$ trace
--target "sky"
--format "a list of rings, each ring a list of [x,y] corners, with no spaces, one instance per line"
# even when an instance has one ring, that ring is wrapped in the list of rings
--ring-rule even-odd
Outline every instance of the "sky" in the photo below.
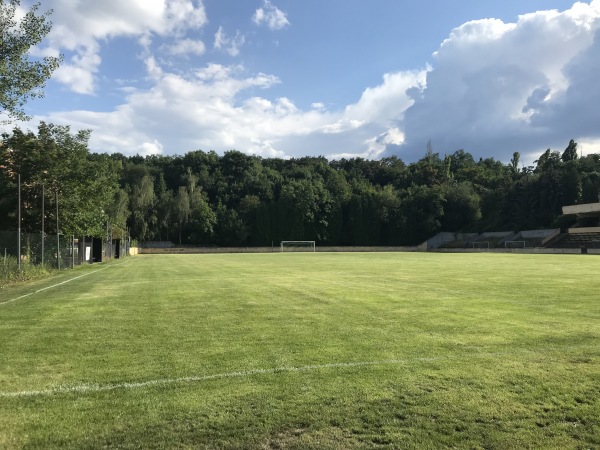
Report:
[[[443,156],[463,148],[477,159],[491,157],[507,163],[518,150],[524,164],[533,162],[546,148],[563,151],[571,138],[577,140],[581,154],[600,153],[600,0],[577,2],[561,0],[422,0],[417,2],[396,0],[155,0],[42,0],[41,10],[52,9],[53,30],[32,53],[34,57],[63,54],[65,60],[46,85],[45,98],[32,100],[25,107],[32,121],[9,125],[35,130],[39,121],[92,130],[90,150],[107,153],[182,155],[191,150],[239,151],[263,157],[296,158],[306,156],[378,159],[395,155],[409,163],[424,157],[430,141],[433,151]],[[22,0],[21,7],[28,8],[33,2]]]

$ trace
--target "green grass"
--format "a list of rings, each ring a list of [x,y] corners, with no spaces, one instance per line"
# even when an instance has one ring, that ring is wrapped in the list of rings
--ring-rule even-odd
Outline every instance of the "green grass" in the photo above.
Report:
[[[357,254],[327,253],[139,256],[119,262],[68,271],[52,278],[0,289],[0,448],[428,448],[600,448],[600,258],[589,255],[559,255],[385,253]],[[79,278],[19,299],[14,299],[75,277]]]

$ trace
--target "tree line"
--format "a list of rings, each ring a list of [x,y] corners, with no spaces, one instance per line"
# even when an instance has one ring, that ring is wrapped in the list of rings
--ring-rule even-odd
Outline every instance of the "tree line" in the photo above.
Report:
[[[192,151],[180,156],[153,155],[148,157],[90,153],[88,146],[89,131],[72,133],[68,127],[42,123],[36,133],[15,128],[12,133],[3,135],[0,150],[0,229],[16,229],[17,173],[22,177],[22,231],[39,232],[42,219],[42,196],[45,207],[44,216],[49,233],[54,228],[57,198],[61,233],[79,236],[105,236],[109,228],[117,238],[129,230],[131,236],[139,241],[169,240],[179,244],[210,246],[264,246],[284,240],[314,240],[323,245],[415,245],[441,231],[470,232],[517,230],[570,226],[572,218],[560,216],[562,205],[597,202],[600,189],[600,154],[578,157],[577,143],[571,140],[564,151],[547,150],[529,167],[520,166],[520,155],[515,152],[509,164],[490,158],[475,160],[470,153],[460,150],[442,157],[429,149],[422,159],[408,165],[396,156],[375,160],[356,158],[329,161],[322,157],[283,159],[252,156],[233,150],[220,155],[213,151]]]

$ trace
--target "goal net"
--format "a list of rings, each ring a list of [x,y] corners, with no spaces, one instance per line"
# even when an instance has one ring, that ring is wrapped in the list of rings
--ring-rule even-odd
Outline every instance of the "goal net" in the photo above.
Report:
[[[526,241],[505,241],[505,248],[525,248],[526,246]]]
[[[472,243],[472,248],[489,249],[490,247],[490,242],[488,241],[476,241]]]
[[[315,252],[315,241],[281,241],[280,248],[281,246],[281,252]]]

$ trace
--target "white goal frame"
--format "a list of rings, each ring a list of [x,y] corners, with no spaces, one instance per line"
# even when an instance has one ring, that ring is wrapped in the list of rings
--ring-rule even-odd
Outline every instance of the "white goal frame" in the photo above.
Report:
[[[477,248],[482,249],[490,249],[490,242],[488,241],[474,241],[476,242],[472,242],[472,247],[473,249]]]
[[[315,241],[281,241],[280,246],[281,252],[284,252],[286,247],[291,248],[289,247],[298,248],[306,248],[309,250],[307,251],[315,252],[316,250],[316,246]]]
[[[527,241],[505,241],[505,248],[526,248]],[[521,244],[517,246],[510,246],[507,244]]]

